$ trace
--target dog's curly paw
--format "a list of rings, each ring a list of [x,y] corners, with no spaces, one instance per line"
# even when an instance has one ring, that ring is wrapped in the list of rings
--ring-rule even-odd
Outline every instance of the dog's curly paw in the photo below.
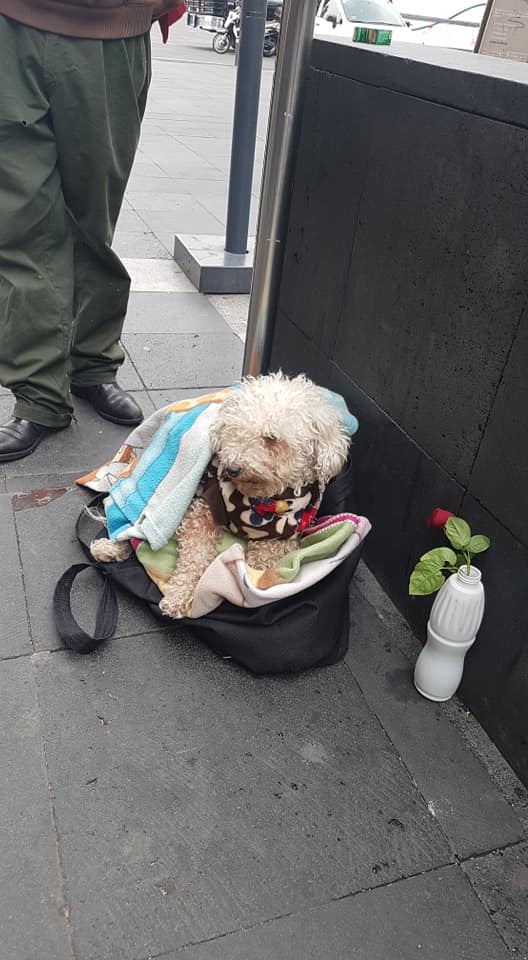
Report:
[[[188,602],[182,601],[178,602],[174,599],[166,596],[162,598],[159,604],[159,608],[163,614],[174,619],[180,619],[190,615],[190,606]]]
[[[90,552],[93,558],[100,562],[121,562],[127,559],[131,555],[132,549],[129,542],[125,541],[121,542],[116,542],[106,538],[100,538],[90,543]]]

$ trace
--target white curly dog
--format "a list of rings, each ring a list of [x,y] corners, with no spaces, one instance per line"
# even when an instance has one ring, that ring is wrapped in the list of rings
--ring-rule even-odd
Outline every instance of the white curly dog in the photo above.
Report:
[[[350,438],[337,410],[324,391],[303,375],[289,378],[280,372],[244,380],[220,406],[210,434],[213,461],[177,531],[179,549],[176,568],[168,583],[159,607],[168,617],[179,618],[189,616],[196,584],[217,555],[217,543],[226,529],[247,541],[246,559],[249,566],[264,571],[293,548],[292,543],[315,517],[324,490],[330,479],[338,474],[347,459]],[[130,554],[130,544],[99,538],[90,545],[93,558],[104,562],[125,560]]]

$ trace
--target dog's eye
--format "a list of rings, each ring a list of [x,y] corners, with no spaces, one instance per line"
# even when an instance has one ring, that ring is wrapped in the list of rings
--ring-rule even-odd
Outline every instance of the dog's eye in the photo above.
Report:
[[[264,439],[266,443],[268,443],[272,444],[276,443],[278,438],[275,436],[271,434],[264,436]]]

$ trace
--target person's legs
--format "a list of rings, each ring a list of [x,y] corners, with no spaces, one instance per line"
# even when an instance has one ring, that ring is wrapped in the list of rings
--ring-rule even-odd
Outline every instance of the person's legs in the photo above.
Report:
[[[72,384],[74,390],[112,383],[124,356],[120,341],[129,295],[130,279],[123,265],[111,248],[114,231],[137,148],[150,78],[150,36],[146,35],[125,40],[95,41],[55,37],[50,39],[48,61],[53,78],[50,94],[51,111],[64,196],[73,224],[75,239],[75,263],[74,332],[72,348]]]
[[[47,94],[46,59],[46,35],[0,17],[0,383],[12,391],[16,399],[14,416],[48,428],[62,428],[69,424],[72,412],[69,397],[69,357],[71,345],[73,309],[73,235],[61,187],[56,147]],[[19,454],[20,442],[12,437],[20,428],[0,428],[0,459],[13,459]]]

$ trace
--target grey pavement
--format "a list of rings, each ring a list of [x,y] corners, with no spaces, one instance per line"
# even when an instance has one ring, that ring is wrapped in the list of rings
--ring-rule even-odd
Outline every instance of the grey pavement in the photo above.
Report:
[[[73,484],[75,477],[103,461],[120,445],[127,431],[98,419],[86,404],[76,400],[77,423],[44,443],[32,457],[0,469],[0,520],[2,535],[0,658],[0,711],[4,733],[0,745],[0,960],[397,960],[526,960],[528,937],[528,794],[459,700],[438,706],[421,699],[411,683],[419,643],[364,565],[360,565],[351,589],[350,649],[342,664],[294,677],[255,677],[212,653],[178,625],[169,631],[131,598],[121,594],[116,638],[84,658],[61,649],[51,617],[53,587],[62,570],[83,558],[75,537],[74,520],[89,496]],[[154,81],[145,132],[116,241],[134,280],[124,340],[127,357],[120,381],[135,393],[147,413],[169,401],[226,384],[240,373],[247,298],[199,296],[170,259],[170,236],[187,217],[193,230],[212,229],[208,217],[220,219],[234,73],[229,60],[214,61],[206,36],[186,36],[183,26],[166,49],[155,43]],[[95,573],[86,573],[76,587],[71,605],[82,625],[90,627],[101,586]],[[10,411],[10,395],[1,393],[0,415]],[[266,65],[264,105],[272,74]]]

